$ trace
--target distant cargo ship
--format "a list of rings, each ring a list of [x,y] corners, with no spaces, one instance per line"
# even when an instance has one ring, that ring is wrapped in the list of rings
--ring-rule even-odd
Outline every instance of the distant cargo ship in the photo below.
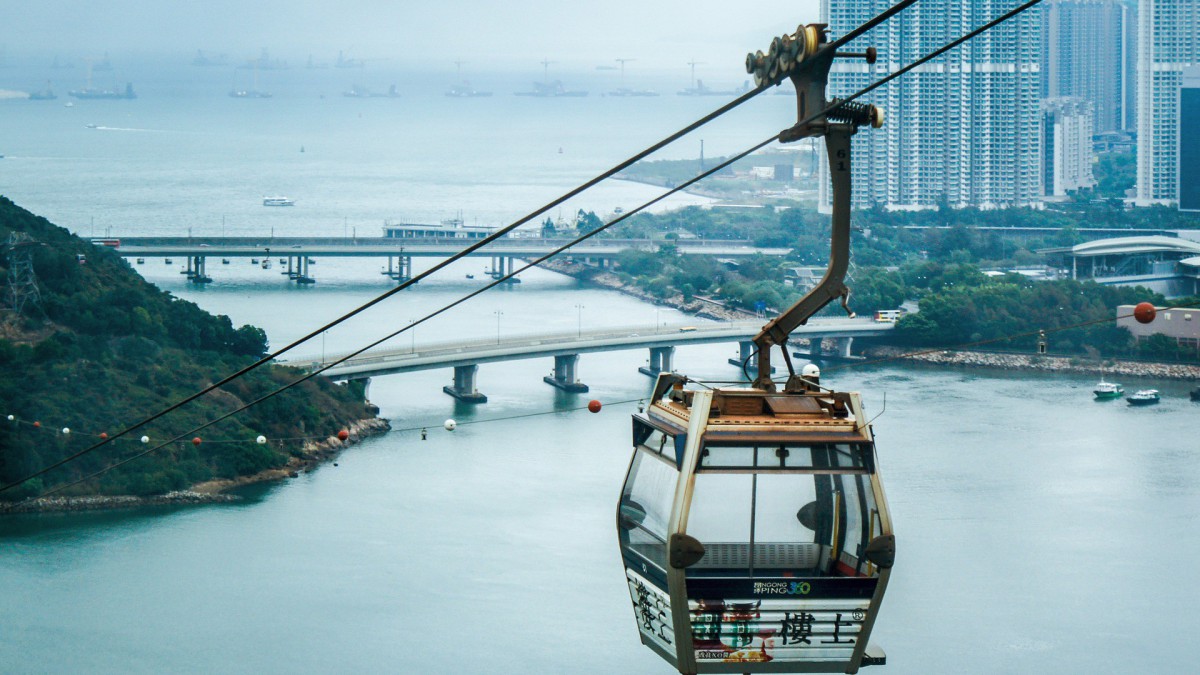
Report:
[[[45,89],[32,92],[28,95],[30,100],[56,100],[57,96],[52,89],[48,81]]]
[[[749,91],[749,82],[745,83],[741,89],[727,90],[717,90],[707,87],[702,80],[696,80],[696,86],[678,91],[677,94],[681,96],[725,96],[738,95]]]
[[[274,197],[263,197],[263,206],[294,206],[295,202],[294,200],[287,197],[278,196]]]
[[[255,89],[247,90],[238,90],[236,89],[229,92],[229,96],[235,98],[246,98],[261,99],[272,98],[272,93]]]
[[[466,81],[461,84],[452,86],[445,92],[445,96],[450,97],[491,97],[493,94],[489,91],[482,91],[474,89]]]
[[[358,85],[354,85],[348,90],[344,92],[342,96],[354,98],[398,98],[400,95],[397,90],[396,85],[392,84],[386,93],[376,93],[365,87]]]
[[[549,83],[533,83],[533,90],[525,92],[514,92],[518,96],[545,97],[584,97],[588,95],[588,91],[574,90],[567,90],[561,82],[557,80]]]
[[[130,100],[137,98],[131,84],[127,84],[123,91],[119,90],[98,89],[89,87],[79,90],[70,91],[69,95],[78,99],[106,99],[115,100],[119,99]]]

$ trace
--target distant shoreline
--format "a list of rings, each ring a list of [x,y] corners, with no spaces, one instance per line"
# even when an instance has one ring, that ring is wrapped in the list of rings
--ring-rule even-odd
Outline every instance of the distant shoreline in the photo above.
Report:
[[[161,506],[176,506],[240,502],[242,497],[225,493],[231,489],[257,483],[297,477],[300,472],[310,470],[319,463],[330,460],[346,448],[370,436],[377,435],[390,430],[390,423],[384,418],[367,418],[351,424],[347,429],[351,436],[344,442],[333,435],[321,441],[307,441],[301,450],[302,456],[290,456],[285,466],[242,477],[208,481],[194,485],[185,490],[173,491],[165,494],[140,497],[131,495],[96,495],[40,498],[24,502],[18,502],[8,509],[0,507],[0,515],[16,514],[103,511]]]
[[[1106,377],[1135,377],[1140,378],[1200,381],[1200,365],[1107,359],[1099,361],[1077,357],[1030,354],[1006,354],[951,350],[923,351],[918,353],[892,346],[871,346],[866,351],[870,360],[892,359],[899,361],[937,365],[1026,370],[1048,372],[1092,373]]]
[[[1200,365],[1105,359],[1099,362],[1079,356],[1074,357],[1028,354],[1007,354],[953,350],[904,349],[886,344],[865,348],[868,360],[890,360],[937,365],[1024,370],[1050,372],[1093,373],[1101,376],[1200,381]],[[578,263],[552,260],[541,264],[544,268],[655,304],[668,306],[698,317],[721,321],[762,318],[751,312],[701,299],[685,302],[679,293],[659,299],[644,290],[621,281],[614,274],[597,270]],[[807,340],[799,339],[788,344],[803,345]]]

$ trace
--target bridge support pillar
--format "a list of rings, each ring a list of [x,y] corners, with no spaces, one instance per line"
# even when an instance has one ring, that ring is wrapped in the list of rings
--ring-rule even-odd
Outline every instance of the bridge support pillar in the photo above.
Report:
[[[851,358],[851,349],[853,337],[838,338],[826,339],[822,345],[825,349],[825,353],[829,355],[844,359]]]
[[[512,256],[493,256],[491,259],[491,267],[487,272],[493,279],[498,280],[512,273],[515,268],[514,259]],[[517,277],[513,277],[505,281],[505,283],[519,283],[522,281]]]
[[[652,377],[657,377],[659,373],[665,371],[670,373],[673,369],[672,361],[675,350],[675,346],[666,346],[664,347],[651,347],[649,365],[645,366],[639,368],[639,372]]]
[[[296,256],[295,269],[293,273],[290,255],[288,259],[289,271],[289,278],[293,279],[300,284],[312,284],[317,282],[309,273],[309,262],[307,256]]]
[[[387,255],[388,264],[387,269],[382,274],[400,283],[411,280],[411,255],[400,254],[395,256],[391,255]]]
[[[458,366],[454,367],[454,385],[442,387],[444,392],[463,402],[475,404],[487,402],[487,397],[476,390],[476,376],[478,369],[477,365]]]
[[[206,273],[206,256],[188,256],[187,261],[187,276],[189,281],[196,284],[210,283],[212,280]]]
[[[739,358],[728,358],[728,363],[742,369],[753,378],[757,372],[757,359],[753,358],[756,353],[756,345],[751,341],[739,341]],[[773,374],[776,368],[771,368]]]
[[[542,377],[544,382],[564,391],[574,393],[581,393],[589,391],[589,386],[579,381],[577,376],[578,354],[570,354],[566,355],[555,355],[554,360],[554,375]]]

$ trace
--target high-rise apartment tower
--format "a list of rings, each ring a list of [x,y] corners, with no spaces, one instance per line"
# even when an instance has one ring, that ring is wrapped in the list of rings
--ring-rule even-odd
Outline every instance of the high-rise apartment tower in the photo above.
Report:
[[[1184,68],[1200,64],[1200,0],[1140,0],[1138,7],[1138,76],[1137,109],[1138,146],[1136,204],[1142,206],[1177,203],[1179,197],[1179,102]]]
[[[1126,38],[1128,24],[1134,21],[1132,8],[1118,0],[1051,0],[1044,5],[1043,22],[1042,93],[1045,98],[1080,98],[1092,104],[1094,115],[1094,131],[1100,133],[1132,129],[1132,118],[1128,119],[1125,109],[1126,91],[1131,84],[1135,62],[1132,56],[1135,45]]]
[[[855,206],[881,205],[896,209],[976,206],[986,208],[1029,205],[1037,202],[1042,192],[1040,171],[1041,25],[1040,7],[1036,7],[883,87],[864,100],[884,107],[889,120],[883,129],[854,137]],[[902,67],[1019,5],[1019,0],[944,0],[918,3],[846,47],[845,51],[861,51],[870,45],[877,48],[880,58],[872,67],[859,60],[838,60],[830,76],[830,94],[842,97]],[[822,19],[835,39],[893,5],[893,0],[822,0]],[[826,188],[821,202],[829,203]]]

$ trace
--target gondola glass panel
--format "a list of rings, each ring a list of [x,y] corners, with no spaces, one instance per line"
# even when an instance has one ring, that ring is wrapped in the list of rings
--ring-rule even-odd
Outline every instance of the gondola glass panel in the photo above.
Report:
[[[802,662],[811,665],[825,660],[832,665],[850,661],[875,588],[874,569],[862,562],[862,553],[872,534],[869,527],[874,500],[866,485],[862,448],[846,445],[705,448],[697,472],[687,532],[704,544],[705,555],[685,571],[697,666],[703,671],[705,664]]]
[[[660,432],[654,432],[653,437],[645,439],[650,445],[639,444],[632,459],[618,510],[618,532],[627,578],[642,641],[669,658],[674,651],[674,630],[670,617],[666,548],[668,524],[679,473],[674,463],[671,441]]]

